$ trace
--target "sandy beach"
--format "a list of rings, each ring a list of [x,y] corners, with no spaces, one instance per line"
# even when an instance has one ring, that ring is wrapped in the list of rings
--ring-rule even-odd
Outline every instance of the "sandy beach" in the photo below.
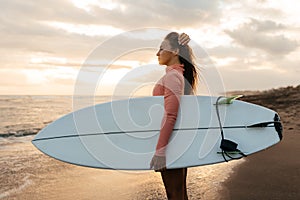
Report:
[[[33,136],[28,136],[25,141],[15,141],[11,144],[7,145],[5,151],[1,150],[0,177],[0,199],[6,200],[19,199],[26,199],[35,200],[44,199],[48,200],[55,199],[69,200],[74,199],[93,199],[114,200],[121,199],[128,200],[132,199],[139,200],[157,200],[166,199],[164,188],[159,174],[152,171],[125,171],[105,170],[89,168],[72,165],[58,161],[47,156],[38,151],[30,142]],[[239,160],[226,163],[190,168],[188,175],[188,186],[189,198],[193,200],[202,199],[220,199],[219,194],[222,189],[221,183],[227,179],[232,174],[235,167],[245,161]]]
[[[245,162],[240,165],[236,168],[234,173],[228,180],[223,183],[223,191],[220,196],[221,196],[223,200],[235,199],[250,200],[257,200],[266,199],[279,200],[283,199],[288,200],[293,200],[300,199],[300,192],[299,188],[300,182],[300,161],[299,157],[300,151],[300,147],[299,143],[300,139],[300,122],[299,118],[300,106],[300,86],[294,88],[292,87],[284,88],[262,92],[254,95],[246,95],[243,100],[265,106],[275,110],[279,113],[283,124],[283,131],[284,136],[282,141],[278,144],[266,150],[245,158]]]
[[[31,143],[33,135],[23,137],[13,137],[1,138],[0,153],[0,199],[7,200],[21,199],[36,200],[41,199],[45,200],[58,199],[66,200],[77,199],[93,199],[114,200],[118,199],[127,200],[133,199],[138,200],[165,200],[166,197],[160,174],[152,171],[120,171],[95,169],[70,165],[51,158],[38,151]],[[190,200],[224,200],[287,199],[300,199],[299,186],[300,169],[299,150],[299,131],[300,125],[298,117],[300,110],[300,86],[296,88],[286,88],[246,95],[242,100],[255,103],[276,110],[282,118],[284,129],[284,138],[282,142],[266,150],[236,161],[199,167],[190,168],[188,172],[188,194]]]

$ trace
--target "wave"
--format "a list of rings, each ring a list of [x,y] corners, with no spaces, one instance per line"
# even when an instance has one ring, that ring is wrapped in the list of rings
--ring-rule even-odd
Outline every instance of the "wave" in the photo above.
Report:
[[[0,138],[15,137],[24,137],[28,136],[35,135],[42,129],[40,128],[32,128],[34,129],[29,129],[19,130],[11,132],[4,133],[0,133]]]
[[[7,197],[14,193],[17,193],[21,191],[27,187],[32,184],[32,182],[29,178],[30,176],[29,175],[25,176],[22,180],[23,183],[19,186],[19,187],[11,189],[2,193],[0,193],[0,199]]]

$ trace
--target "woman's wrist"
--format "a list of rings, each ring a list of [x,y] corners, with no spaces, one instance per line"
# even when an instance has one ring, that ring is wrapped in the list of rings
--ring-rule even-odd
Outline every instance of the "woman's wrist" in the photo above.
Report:
[[[165,157],[166,155],[166,149],[164,146],[163,148],[157,149],[155,153],[155,156]]]

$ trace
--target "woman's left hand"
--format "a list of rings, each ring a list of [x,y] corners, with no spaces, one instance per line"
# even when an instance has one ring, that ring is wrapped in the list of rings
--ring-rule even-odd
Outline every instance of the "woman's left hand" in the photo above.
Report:
[[[190,39],[189,35],[185,34],[186,33],[181,33],[178,38],[178,42],[180,45],[184,45],[183,46],[188,44],[190,40]]]
[[[154,155],[151,161],[150,165],[150,169],[154,169],[157,173],[158,172],[166,171],[166,157],[164,156],[160,156]]]

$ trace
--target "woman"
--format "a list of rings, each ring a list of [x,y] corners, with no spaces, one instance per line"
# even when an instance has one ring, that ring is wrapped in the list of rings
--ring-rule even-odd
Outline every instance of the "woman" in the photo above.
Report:
[[[184,200],[188,200],[186,186],[187,168],[173,169],[166,169],[166,150],[168,142],[173,130],[176,120],[180,102],[180,96],[193,94],[196,86],[197,78],[197,71],[193,61],[193,54],[191,49],[187,44],[189,41],[189,37],[185,34],[180,35],[175,32],[170,32],[165,38],[161,44],[159,51],[157,52],[158,60],[160,65],[166,65],[166,74],[158,81],[153,90],[153,96],[164,96],[164,105],[165,111],[161,127],[159,139],[156,147],[156,151],[151,161],[150,166],[152,168],[156,171],[160,171],[165,187],[168,199],[173,200],[177,199]]]

